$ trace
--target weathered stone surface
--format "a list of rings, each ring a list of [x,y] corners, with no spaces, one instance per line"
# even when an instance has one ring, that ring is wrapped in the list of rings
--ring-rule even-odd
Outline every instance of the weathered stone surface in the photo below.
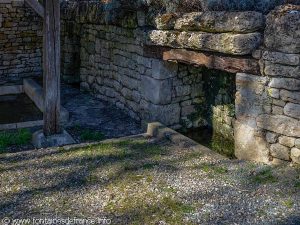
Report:
[[[272,113],[276,115],[280,115],[284,114],[284,108],[279,106],[273,105],[272,108]]]
[[[276,52],[264,51],[262,55],[262,59],[269,61],[273,63],[286,65],[290,65],[295,66],[300,65],[300,55],[296,54],[289,54],[278,52]]]
[[[295,103],[300,103],[300,92],[293,92],[285,90],[281,90],[280,92],[280,96],[282,100]]]
[[[264,114],[257,117],[257,126],[266,130],[292,137],[300,137],[300,121],[283,115],[272,115]]]
[[[295,78],[299,78],[300,76],[300,66],[295,67],[291,66],[287,66],[278,64],[276,64],[269,62],[265,62],[265,64],[264,73],[269,76],[278,76]]]
[[[160,60],[156,60],[155,58],[152,62],[152,77],[159,80],[175,77],[177,75],[178,69],[178,65],[177,63],[167,62]]]
[[[269,87],[281,89],[281,88],[284,89],[293,91],[297,91],[300,90],[300,80],[291,78],[272,78],[270,82]]]
[[[261,42],[261,33],[240,34],[224,33],[217,34],[201,32],[189,32],[167,31],[154,30],[149,32],[148,35],[149,39],[148,42],[149,45],[155,45],[172,47],[177,48],[189,48],[191,49],[218,52],[236,55],[245,55],[249,54],[259,46]]]
[[[280,90],[278,89],[273,88],[269,88],[268,91],[269,96],[273,98],[278,99],[280,98]]]
[[[172,85],[171,80],[167,79],[168,80],[159,80],[149,77],[144,76],[142,80],[141,85],[141,92],[143,97],[154,104],[167,104],[171,103],[172,92]]]
[[[158,121],[168,126],[171,125],[178,124],[180,120],[180,108],[179,104],[160,105],[156,105],[143,101],[141,102],[142,118],[142,119],[148,122],[154,121]]]
[[[300,106],[299,104],[289,103],[284,107],[284,114],[291,117],[298,119],[300,119]]]
[[[156,28],[160,30],[173,30],[175,25],[176,20],[178,17],[178,15],[172,13],[168,13],[157,17],[155,19]]]
[[[234,132],[235,136],[235,154],[238,159],[243,159],[256,161],[263,162],[267,163],[269,160],[269,152],[267,144],[263,137],[258,136],[256,127],[249,126],[245,120],[243,121],[236,121],[234,126],[235,130]]]
[[[37,148],[57,147],[60,146],[75,144],[76,143],[72,137],[68,132],[64,130],[61,134],[58,134],[50,136],[45,136],[43,131],[41,130],[36,132],[33,135],[32,141],[34,146]]]
[[[279,138],[279,142],[280,144],[291,148],[292,147],[295,145],[295,141],[296,139],[292,137],[282,136],[280,137]]]
[[[271,144],[270,151],[271,155],[276,158],[288,161],[289,159],[290,161],[290,149],[287,147],[280,144],[273,144],[272,146]]]
[[[277,142],[278,137],[279,135],[275,133],[271,132],[267,132],[266,134],[266,138],[267,142],[272,144]]]
[[[264,113],[264,106],[268,104],[267,101],[268,98],[265,92],[265,86],[267,82],[266,77],[256,76],[249,74],[244,74],[238,73],[236,76],[236,87],[237,89],[235,106],[236,105],[236,118],[248,117],[252,117],[254,118],[259,115]]]
[[[267,17],[265,33],[264,38],[265,45],[270,49],[277,51],[288,53],[300,53],[300,6],[294,6],[288,5],[286,6],[280,6],[275,10],[270,13]]]
[[[296,139],[295,142],[295,146],[300,149],[300,139]]]
[[[253,12],[237,12],[215,11],[207,11],[205,12],[199,12],[184,14],[181,18],[177,19],[175,26],[175,30],[188,31],[202,31],[214,33],[224,33],[228,32],[243,33],[250,33],[256,31],[260,29],[264,26],[264,16],[260,13],[252,11]]]
[[[291,151],[291,155],[292,161],[298,164],[300,164],[300,149],[298,148],[292,148]]]

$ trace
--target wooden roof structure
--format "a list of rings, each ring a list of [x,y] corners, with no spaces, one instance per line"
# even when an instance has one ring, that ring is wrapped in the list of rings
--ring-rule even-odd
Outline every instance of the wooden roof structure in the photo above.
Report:
[[[43,18],[43,79],[44,101],[44,111],[43,115],[44,119],[44,123],[43,130],[45,135],[48,136],[56,134],[61,133],[60,118],[60,50],[60,0],[44,0],[43,5],[36,0],[24,0],[37,14]]]

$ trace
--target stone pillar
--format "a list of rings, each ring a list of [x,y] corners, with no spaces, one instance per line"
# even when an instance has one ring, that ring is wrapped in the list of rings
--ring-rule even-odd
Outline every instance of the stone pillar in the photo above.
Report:
[[[266,91],[267,78],[261,76],[249,74],[237,74],[236,79],[237,86],[236,103],[236,112],[235,133],[235,153],[237,158],[264,162],[268,162],[269,154],[268,148],[262,133],[258,127],[257,128],[256,119],[259,115],[270,112],[270,105],[269,107]]]
[[[236,156],[241,159],[247,159],[266,162],[276,163],[282,163],[287,162],[300,163],[300,60],[300,6],[287,5],[278,7],[268,15],[264,37],[264,49],[257,51],[260,59],[261,70],[263,76],[257,76],[242,74],[237,74],[237,83],[238,89],[236,103],[237,113],[236,134],[235,132],[236,146]]]
[[[180,120],[180,107],[179,103],[172,103],[172,78],[177,77],[178,65],[175,63],[165,62],[156,59],[152,59],[152,66],[151,72],[147,74],[141,78],[141,94],[142,98],[141,103],[141,111],[142,121],[145,123],[156,121],[158,121],[168,126],[170,125],[179,124]]]

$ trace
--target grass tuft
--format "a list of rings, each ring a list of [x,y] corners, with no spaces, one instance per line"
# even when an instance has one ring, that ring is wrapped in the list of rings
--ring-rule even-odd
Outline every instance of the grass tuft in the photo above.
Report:
[[[252,180],[254,183],[261,184],[274,183],[278,181],[278,180],[273,174],[271,168],[268,168],[264,169],[260,171],[252,177]]]

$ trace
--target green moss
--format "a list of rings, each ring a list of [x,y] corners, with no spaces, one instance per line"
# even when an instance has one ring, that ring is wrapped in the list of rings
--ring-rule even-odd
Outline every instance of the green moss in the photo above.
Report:
[[[216,133],[214,133],[212,138],[211,145],[211,149],[223,155],[225,155],[230,158],[235,158],[235,153],[234,155],[235,148],[234,139],[232,138],[227,138],[220,134]]]

